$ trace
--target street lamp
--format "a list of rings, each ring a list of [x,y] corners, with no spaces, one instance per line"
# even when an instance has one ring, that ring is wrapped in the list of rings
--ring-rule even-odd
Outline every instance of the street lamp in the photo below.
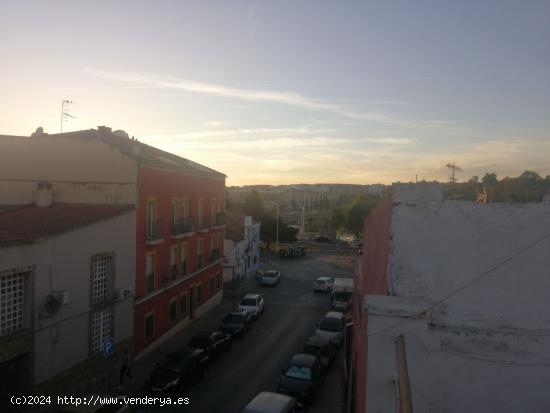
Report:
[[[276,244],[277,254],[279,250],[279,228],[279,205],[277,205],[277,209],[276,224]]]

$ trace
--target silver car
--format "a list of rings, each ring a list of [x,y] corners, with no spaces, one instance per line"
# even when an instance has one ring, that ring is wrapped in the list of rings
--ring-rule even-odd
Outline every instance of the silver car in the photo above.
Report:
[[[281,280],[281,276],[280,271],[274,270],[270,270],[265,272],[262,276],[260,280],[261,285],[272,286],[279,284]]]
[[[342,344],[343,339],[344,323],[344,315],[339,312],[330,311],[325,315],[317,325],[316,335],[326,338],[330,340],[338,346]]]
[[[316,291],[330,292],[332,289],[334,285],[334,278],[328,277],[322,276],[324,277],[318,277],[313,283],[313,290]]]

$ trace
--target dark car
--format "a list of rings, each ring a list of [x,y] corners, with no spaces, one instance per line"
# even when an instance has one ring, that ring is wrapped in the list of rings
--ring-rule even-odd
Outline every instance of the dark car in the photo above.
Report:
[[[329,237],[327,236],[320,236],[316,238],[315,237],[314,241],[319,242],[326,243],[330,243],[331,241]]]
[[[282,374],[279,382],[278,389],[278,393],[286,394],[295,398],[304,405],[309,405],[311,404],[320,384],[322,377],[322,369],[318,360],[315,356],[308,354],[297,354],[292,359],[287,368],[282,370]]]
[[[201,331],[191,338],[188,344],[189,347],[200,349],[204,350],[212,362],[223,354],[231,349],[232,343],[232,338],[231,336],[220,331]]]
[[[159,363],[155,367],[149,376],[146,383],[146,388],[149,393],[160,394],[178,394],[194,385],[206,377],[208,373],[209,363],[209,358],[204,350],[186,347],[168,355]]]
[[[222,324],[220,329],[223,333],[228,334],[234,337],[242,338],[246,332],[250,329],[250,324],[252,316],[251,312],[245,311],[239,311],[230,313],[222,320]]]
[[[302,351],[302,354],[309,354],[315,356],[319,361],[321,365],[324,369],[327,369],[332,361],[335,357],[337,352],[337,348],[335,344],[330,340],[326,338],[315,335],[309,338],[306,343]]]

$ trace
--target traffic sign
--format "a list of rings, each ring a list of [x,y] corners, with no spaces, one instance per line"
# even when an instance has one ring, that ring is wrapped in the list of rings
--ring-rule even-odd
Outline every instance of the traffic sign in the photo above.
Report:
[[[111,337],[103,342],[103,353],[105,357],[109,357],[113,355],[114,353],[115,346],[114,343],[114,338]]]

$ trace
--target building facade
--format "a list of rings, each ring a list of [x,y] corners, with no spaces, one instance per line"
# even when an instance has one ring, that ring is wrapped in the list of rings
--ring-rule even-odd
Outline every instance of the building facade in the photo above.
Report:
[[[229,283],[234,286],[239,284],[249,277],[254,277],[260,267],[260,237],[261,223],[253,220],[253,218],[234,211],[227,211],[227,223],[226,238],[224,241],[226,251],[224,263],[224,282]]]
[[[2,395],[21,394],[34,390],[46,394],[82,393],[91,387],[101,391],[114,389],[118,359],[123,348],[133,349],[133,301],[132,297],[135,269],[135,210],[124,207],[43,205],[18,207],[0,211],[0,329],[0,375]]]

